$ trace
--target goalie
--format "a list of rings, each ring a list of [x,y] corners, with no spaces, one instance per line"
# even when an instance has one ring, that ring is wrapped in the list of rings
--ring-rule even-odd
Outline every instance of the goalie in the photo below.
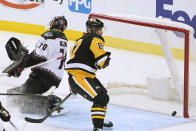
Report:
[[[64,16],[58,16],[54,17],[50,23],[50,30],[42,34],[38,40],[36,44],[36,48],[29,54],[27,48],[23,47],[20,41],[16,38],[12,38],[7,42],[6,47],[7,52],[10,59],[14,61],[14,63],[7,67],[3,72],[8,74],[10,76],[19,77],[24,68],[59,57],[64,56],[63,59],[57,60],[32,68],[29,77],[24,84],[19,87],[14,88],[7,91],[8,93],[19,94],[23,93],[26,94],[38,94],[41,96],[35,95],[8,96],[8,101],[10,106],[19,106],[20,111],[26,113],[36,113],[41,114],[50,112],[55,105],[61,101],[61,99],[54,95],[50,95],[52,92],[49,91],[56,89],[59,85],[63,76],[64,70],[64,64],[66,59],[67,49],[67,39],[64,33],[63,33],[67,26],[67,21]],[[63,108],[61,107],[59,111]]]
[[[91,116],[94,127],[93,131],[100,131],[104,127],[111,127],[113,126],[112,122],[104,122],[104,120],[106,112],[107,105],[109,101],[109,97],[107,93],[107,91],[101,83],[96,77],[95,72],[98,70],[106,68],[109,64],[110,60],[110,52],[106,52],[104,49],[104,39],[101,35],[103,34],[102,29],[104,27],[104,23],[100,21],[101,20],[94,18],[92,18],[86,22],[87,33],[82,37],[77,40],[76,40],[75,44],[71,50],[71,57],[66,66],[66,71],[67,71],[69,75],[69,79],[68,79],[71,90],[74,93],[79,94],[88,100],[92,102],[93,102],[93,104],[91,108]]]

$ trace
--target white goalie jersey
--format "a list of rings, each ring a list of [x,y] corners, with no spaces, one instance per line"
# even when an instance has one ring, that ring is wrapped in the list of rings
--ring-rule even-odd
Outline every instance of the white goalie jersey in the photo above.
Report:
[[[37,67],[35,68],[39,68],[39,69],[47,72],[59,80],[61,80],[63,76],[66,57],[67,51],[67,40],[64,34],[60,32],[54,31],[49,31],[45,33],[37,40],[36,47],[34,51],[34,56],[42,58],[46,60],[50,60],[59,57],[64,56],[64,58],[63,59],[55,60]]]

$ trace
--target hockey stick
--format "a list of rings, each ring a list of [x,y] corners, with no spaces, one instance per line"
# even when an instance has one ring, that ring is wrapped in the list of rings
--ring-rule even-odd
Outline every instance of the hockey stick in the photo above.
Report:
[[[25,70],[31,68],[32,68],[46,64],[55,60],[63,59],[65,56],[61,56],[61,57],[54,58],[50,60],[43,62],[40,63],[26,68],[23,69]],[[7,73],[1,73],[0,76],[8,75],[7,74]]]
[[[35,96],[40,96],[42,95],[32,94],[20,94],[22,93],[18,94],[6,93],[0,93],[0,95],[22,95]]]
[[[32,68],[46,64],[55,60],[63,59],[65,56],[61,56],[61,57],[54,58],[44,62],[42,62],[38,64],[25,68],[26,69]]]
[[[50,116],[51,116],[53,112],[61,106],[72,94],[73,93],[69,93],[58,105],[54,107],[50,113],[49,113],[44,117],[40,119],[35,119],[27,117],[25,117],[25,121],[33,123],[41,123],[45,120]]]
[[[16,131],[19,131],[17,127],[10,121],[9,122],[13,127]]]
[[[49,90],[42,94],[32,94],[18,93],[0,93],[0,95],[7,95],[5,96],[12,95],[17,95],[30,96],[47,96],[51,94],[55,91],[56,87],[54,86],[52,86]]]

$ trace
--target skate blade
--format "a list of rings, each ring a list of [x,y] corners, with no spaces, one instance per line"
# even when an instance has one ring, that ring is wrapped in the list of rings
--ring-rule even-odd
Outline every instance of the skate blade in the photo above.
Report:
[[[113,130],[113,127],[103,127],[103,130]]]

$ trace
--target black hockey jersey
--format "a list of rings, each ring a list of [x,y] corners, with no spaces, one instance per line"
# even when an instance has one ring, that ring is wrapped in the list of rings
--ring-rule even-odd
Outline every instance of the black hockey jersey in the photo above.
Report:
[[[102,36],[95,34],[91,34],[87,33],[87,34],[77,40],[76,40],[75,44],[70,51],[70,59],[67,63],[65,67],[66,71],[71,74],[74,75],[85,75],[89,77],[95,77],[95,71],[96,73],[97,69],[101,69],[105,62],[108,57],[108,55],[106,51],[104,49],[104,39]]]

